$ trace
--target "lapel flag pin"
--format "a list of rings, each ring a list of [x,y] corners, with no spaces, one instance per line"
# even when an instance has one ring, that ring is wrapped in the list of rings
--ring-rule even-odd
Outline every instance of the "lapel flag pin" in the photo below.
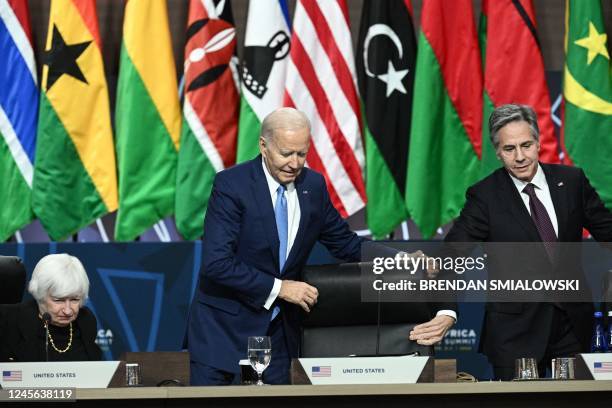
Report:
[[[559,187],[560,187],[564,185],[564,184],[562,181],[557,184]]]
[[[304,194],[308,194],[308,190],[303,190],[302,194],[303,193]]]

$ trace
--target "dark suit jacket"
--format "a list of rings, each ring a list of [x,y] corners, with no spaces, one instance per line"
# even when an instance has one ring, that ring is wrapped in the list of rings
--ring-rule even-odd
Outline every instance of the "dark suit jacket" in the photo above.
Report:
[[[489,242],[536,242],[540,240],[537,229],[507,171],[501,168],[468,189],[466,195],[467,201],[459,217],[446,237],[446,241],[457,242],[484,241]],[[494,365],[509,366],[514,364],[514,359],[520,357],[534,357],[540,359],[544,355],[552,321],[553,305],[549,303],[487,303],[480,348]],[[595,239],[602,241],[612,241],[612,213],[607,210],[581,169],[567,166],[541,164],[547,181],[558,222],[558,237],[560,242],[578,242],[582,240],[583,227],[588,229]],[[589,348],[592,326],[593,306],[589,303],[566,303],[562,305],[569,316],[574,332],[585,351]]]
[[[338,258],[348,261],[359,261],[362,239],[352,232],[333,206],[329,198],[324,177],[305,167],[295,182],[301,215],[297,236],[286,261],[283,272],[279,271],[278,253],[279,243],[272,201],[262,165],[262,157],[253,160],[220,172],[215,179],[205,219],[202,262],[199,281],[190,310],[187,333],[187,343],[192,360],[230,372],[239,372],[238,361],[246,357],[247,340],[249,336],[264,335],[270,323],[272,308],[266,310],[263,306],[273,287],[274,278],[301,280],[301,271],[315,242],[320,241]],[[291,355],[297,357],[300,307],[277,299],[276,303],[280,308]]]
[[[2,305],[0,309],[0,361],[15,361],[19,362],[38,361],[45,361],[44,347],[41,347],[40,339],[37,335],[41,322],[38,316],[39,310],[36,301],[32,300],[20,304]],[[79,310],[78,316],[74,323],[79,328],[86,353],[90,361],[102,360],[101,351],[95,342],[97,331],[96,318],[88,308],[84,307]]]

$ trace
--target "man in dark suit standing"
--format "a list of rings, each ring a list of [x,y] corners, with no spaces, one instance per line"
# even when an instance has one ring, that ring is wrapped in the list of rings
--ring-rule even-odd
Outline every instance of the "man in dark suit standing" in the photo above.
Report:
[[[445,240],[451,242],[485,241],[490,242],[544,242],[581,242],[584,227],[599,241],[612,241],[612,214],[605,206],[580,168],[538,163],[539,143],[539,131],[535,112],[530,106],[509,104],[496,108],[489,119],[490,136],[498,156],[504,166],[468,189],[464,208]],[[514,377],[514,359],[521,357],[536,357],[541,372],[552,358],[588,351],[594,306],[590,303],[491,303],[486,305],[480,348],[492,364],[496,379],[509,380]]]
[[[203,257],[199,282],[190,311],[187,338],[191,361],[191,381],[192,385],[235,384],[239,381],[239,360],[246,357],[248,336],[269,335],[272,341],[272,359],[263,376],[266,383],[277,384],[288,383],[290,359],[298,356],[300,313],[309,311],[317,301],[318,293],[315,287],[300,281],[301,271],[316,240],[325,245],[335,257],[347,261],[359,261],[362,240],[351,231],[331,203],[323,176],[304,167],[310,143],[310,123],[304,114],[292,108],[281,108],[267,116],[263,121],[260,142],[260,157],[218,173],[214,182],[205,220],[203,242]],[[447,315],[436,318],[436,322],[451,326],[455,319]]]

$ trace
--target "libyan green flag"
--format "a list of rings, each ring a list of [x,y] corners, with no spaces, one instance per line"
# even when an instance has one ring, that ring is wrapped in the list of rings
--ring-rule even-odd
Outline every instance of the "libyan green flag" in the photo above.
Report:
[[[612,210],[612,172],[610,168],[610,157],[612,157],[612,78],[610,68],[610,57],[606,45],[607,37],[603,21],[600,0],[568,0],[566,4],[566,62],[564,70],[563,91],[565,103],[563,125],[564,148],[570,159],[576,166],[581,167],[608,208]]]

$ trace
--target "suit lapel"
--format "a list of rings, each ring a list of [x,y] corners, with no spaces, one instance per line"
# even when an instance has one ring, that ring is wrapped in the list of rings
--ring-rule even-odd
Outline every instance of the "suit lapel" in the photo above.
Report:
[[[500,171],[500,177],[499,184],[501,187],[499,191],[500,193],[500,199],[506,208],[513,216],[519,225],[524,229],[528,236],[530,241],[539,241],[540,239],[537,229],[519,193],[506,170],[502,168]]]
[[[273,260],[276,267],[275,270],[279,270],[279,262],[278,258],[279,248],[279,243],[278,234],[274,212],[269,189],[265,175],[262,166],[262,160],[261,155],[252,161],[253,167],[252,171],[253,177],[252,189],[255,202],[262,219],[266,237],[270,245]]]
[[[285,271],[295,261],[301,249],[305,231],[309,223],[311,212],[310,198],[312,194],[304,184],[304,180],[307,169],[303,169],[301,173],[295,182],[296,191],[300,208],[300,220],[297,234],[284,267]]]
[[[558,228],[558,239],[561,243],[566,240],[566,236],[565,226],[567,221],[568,213],[567,188],[563,179],[562,181],[554,172],[553,168],[545,165],[541,165],[544,172],[557,218]]]

